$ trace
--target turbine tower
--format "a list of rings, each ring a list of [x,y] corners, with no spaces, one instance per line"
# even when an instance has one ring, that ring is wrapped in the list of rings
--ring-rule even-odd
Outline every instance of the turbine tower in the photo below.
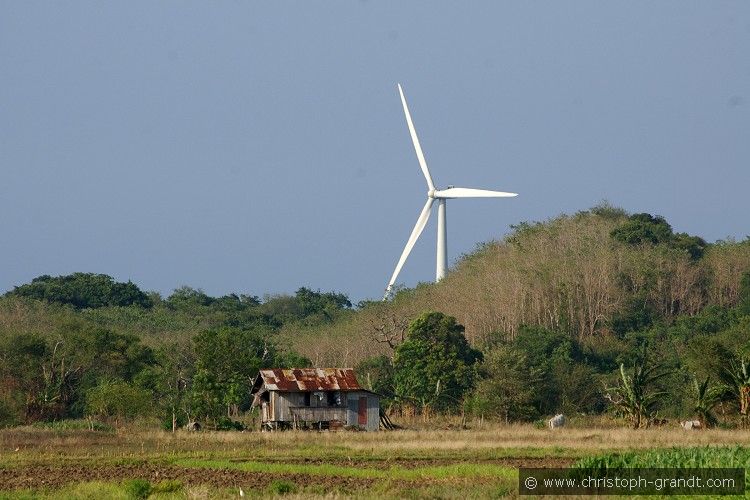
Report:
[[[516,193],[503,192],[468,188],[458,188],[451,186],[442,190],[436,189],[432,179],[414,127],[401,85],[397,84],[407,124],[420,166],[428,185],[427,200],[408,239],[405,247],[385,291],[384,300],[388,298],[404,263],[429,220],[433,204],[437,199],[438,203],[436,282],[440,281],[445,275],[447,271],[447,237],[446,200],[457,198],[493,198],[516,197]]]

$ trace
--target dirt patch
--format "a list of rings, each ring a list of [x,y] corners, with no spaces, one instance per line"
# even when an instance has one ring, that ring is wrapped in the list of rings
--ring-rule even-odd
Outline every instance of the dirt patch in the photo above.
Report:
[[[574,463],[576,459],[567,457],[516,457],[465,459],[467,458],[421,458],[417,459],[396,457],[385,459],[372,459],[364,460],[360,458],[351,459],[333,458],[310,458],[256,459],[251,458],[241,459],[232,459],[231,462],[240,463],[248,461],[271,463],[303,465],[334,465],[338,466],[386,470],[394,466],[407,469],[422,467],[456,465],[466,464],[468,462],[472,464],[485,464],[502,466],[512,468],[559,468],[568,467]]]
[[[71,466],[67,467],[45,466],[32,466],[13,468],[0,468],[0,490],[56,488],[75,482],[100,481],[120,481],[126,479],[145,479],[155,483],[165,480],[178,480],[188,485],[210,485],[216,487],[242,487],[248,489],[257,489],[266,488],[274,480],[282,479],[291,481],[301,486],[320,485],[328,490],[337,489],[345,491],[367,489],[375,481],[370,479],[326,476],[315,476],[303,474],[273,474],[223,469],[186,468],[173,466],[145,465],[124,465],[122,466]]]
[[[121,481],[127,479],[145,479],[155,483],[165,480],[178,480],[187,485],[208,485],[222,488],[241,487],[245,489],[265,489],[274,480],[289,480],[300,486],[320,486],[326,490],[361,491],[371,487],[376,479],[344,477],[323,475],[253,472],[222,468],[190,468],[166,465],[128,464],[124,465],[79,465],[73,466],[33,465],[0,469],[0,490],[56,488],[72,483],[94,481]],[[302,458],[287,459],[281,460],[262,460],[267,463],[306,464],[312,465],[325,464],[384,470],[394,466],[411,469],[421,467],[467,464],[467,460],[441,458],[425,459],[396,458],[385,460],[361,460]],[[491,464],[515,468],[524,467],[568,467],[574,460],[570,458],[511,457],[507,458],[471,460],[472,464]],[[413,486],[435,483],[440,481],[425,478],[417,481],[405,481]],[[491,478],[471,478],[472,482],[491,482]],[[247,461],[238,459],[233,462]]]

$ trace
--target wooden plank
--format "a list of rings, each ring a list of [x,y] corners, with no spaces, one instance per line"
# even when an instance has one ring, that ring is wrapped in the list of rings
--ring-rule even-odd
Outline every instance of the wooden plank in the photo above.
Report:
[[[358,400],[358,425],[363,426],[367,426],[367,396],[360,396]]]
[[[299,421],[314,422],[337,420],[342,422],[346,422],[346,408],[338,407],[292,407],[290,410],[293,416]]]
[[[354,394],[350,394],[348,397],[347,425],[351,426],[356,425],[357,421],[357,407],[358,401]]]
[[[367,423],[366,427],[368,431],[375,431],[379,430],[380,416],[379,398],[371,394],[368,394],[367,399],[368,399],[367,404],[368,405],[367,412]]]

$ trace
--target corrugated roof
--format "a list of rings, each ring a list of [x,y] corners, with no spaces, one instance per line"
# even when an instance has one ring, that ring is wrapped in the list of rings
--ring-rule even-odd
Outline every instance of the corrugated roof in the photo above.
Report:
[[[263,386],[266,390],[287,392],[308,391],[348,391],[363,390],[359,384],[352,368],[302,368],[300,369],[272,369],[260,370],[259,377],[263,381]],[[257,379],[252,392],[260,389]]]

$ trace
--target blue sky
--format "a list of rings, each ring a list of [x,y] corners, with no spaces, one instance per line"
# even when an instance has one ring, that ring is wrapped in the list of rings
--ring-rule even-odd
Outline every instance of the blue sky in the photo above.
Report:
[[[355,300],[380,297],[424,201],[426,188],[407,131],[395,84],[402,83],[435,184],[515,191],[518,199],[450,201],[447,208],[450,262],[482,242],[503,237],[511,224],[583,210],[605,199],[632,212],[646,211],[665,216],[675,228],[711,240],[748,236],[750,169],[750,2],[373,2],[0,2],[0,212],[2,216],[0,291],[42,275],[84,271],[105,273],[166,294],[184,284],[210,293],[291,293],[301,286],[346,292]],[[409,286],[432,279],[435,265],[435,215],[398,279]]]

